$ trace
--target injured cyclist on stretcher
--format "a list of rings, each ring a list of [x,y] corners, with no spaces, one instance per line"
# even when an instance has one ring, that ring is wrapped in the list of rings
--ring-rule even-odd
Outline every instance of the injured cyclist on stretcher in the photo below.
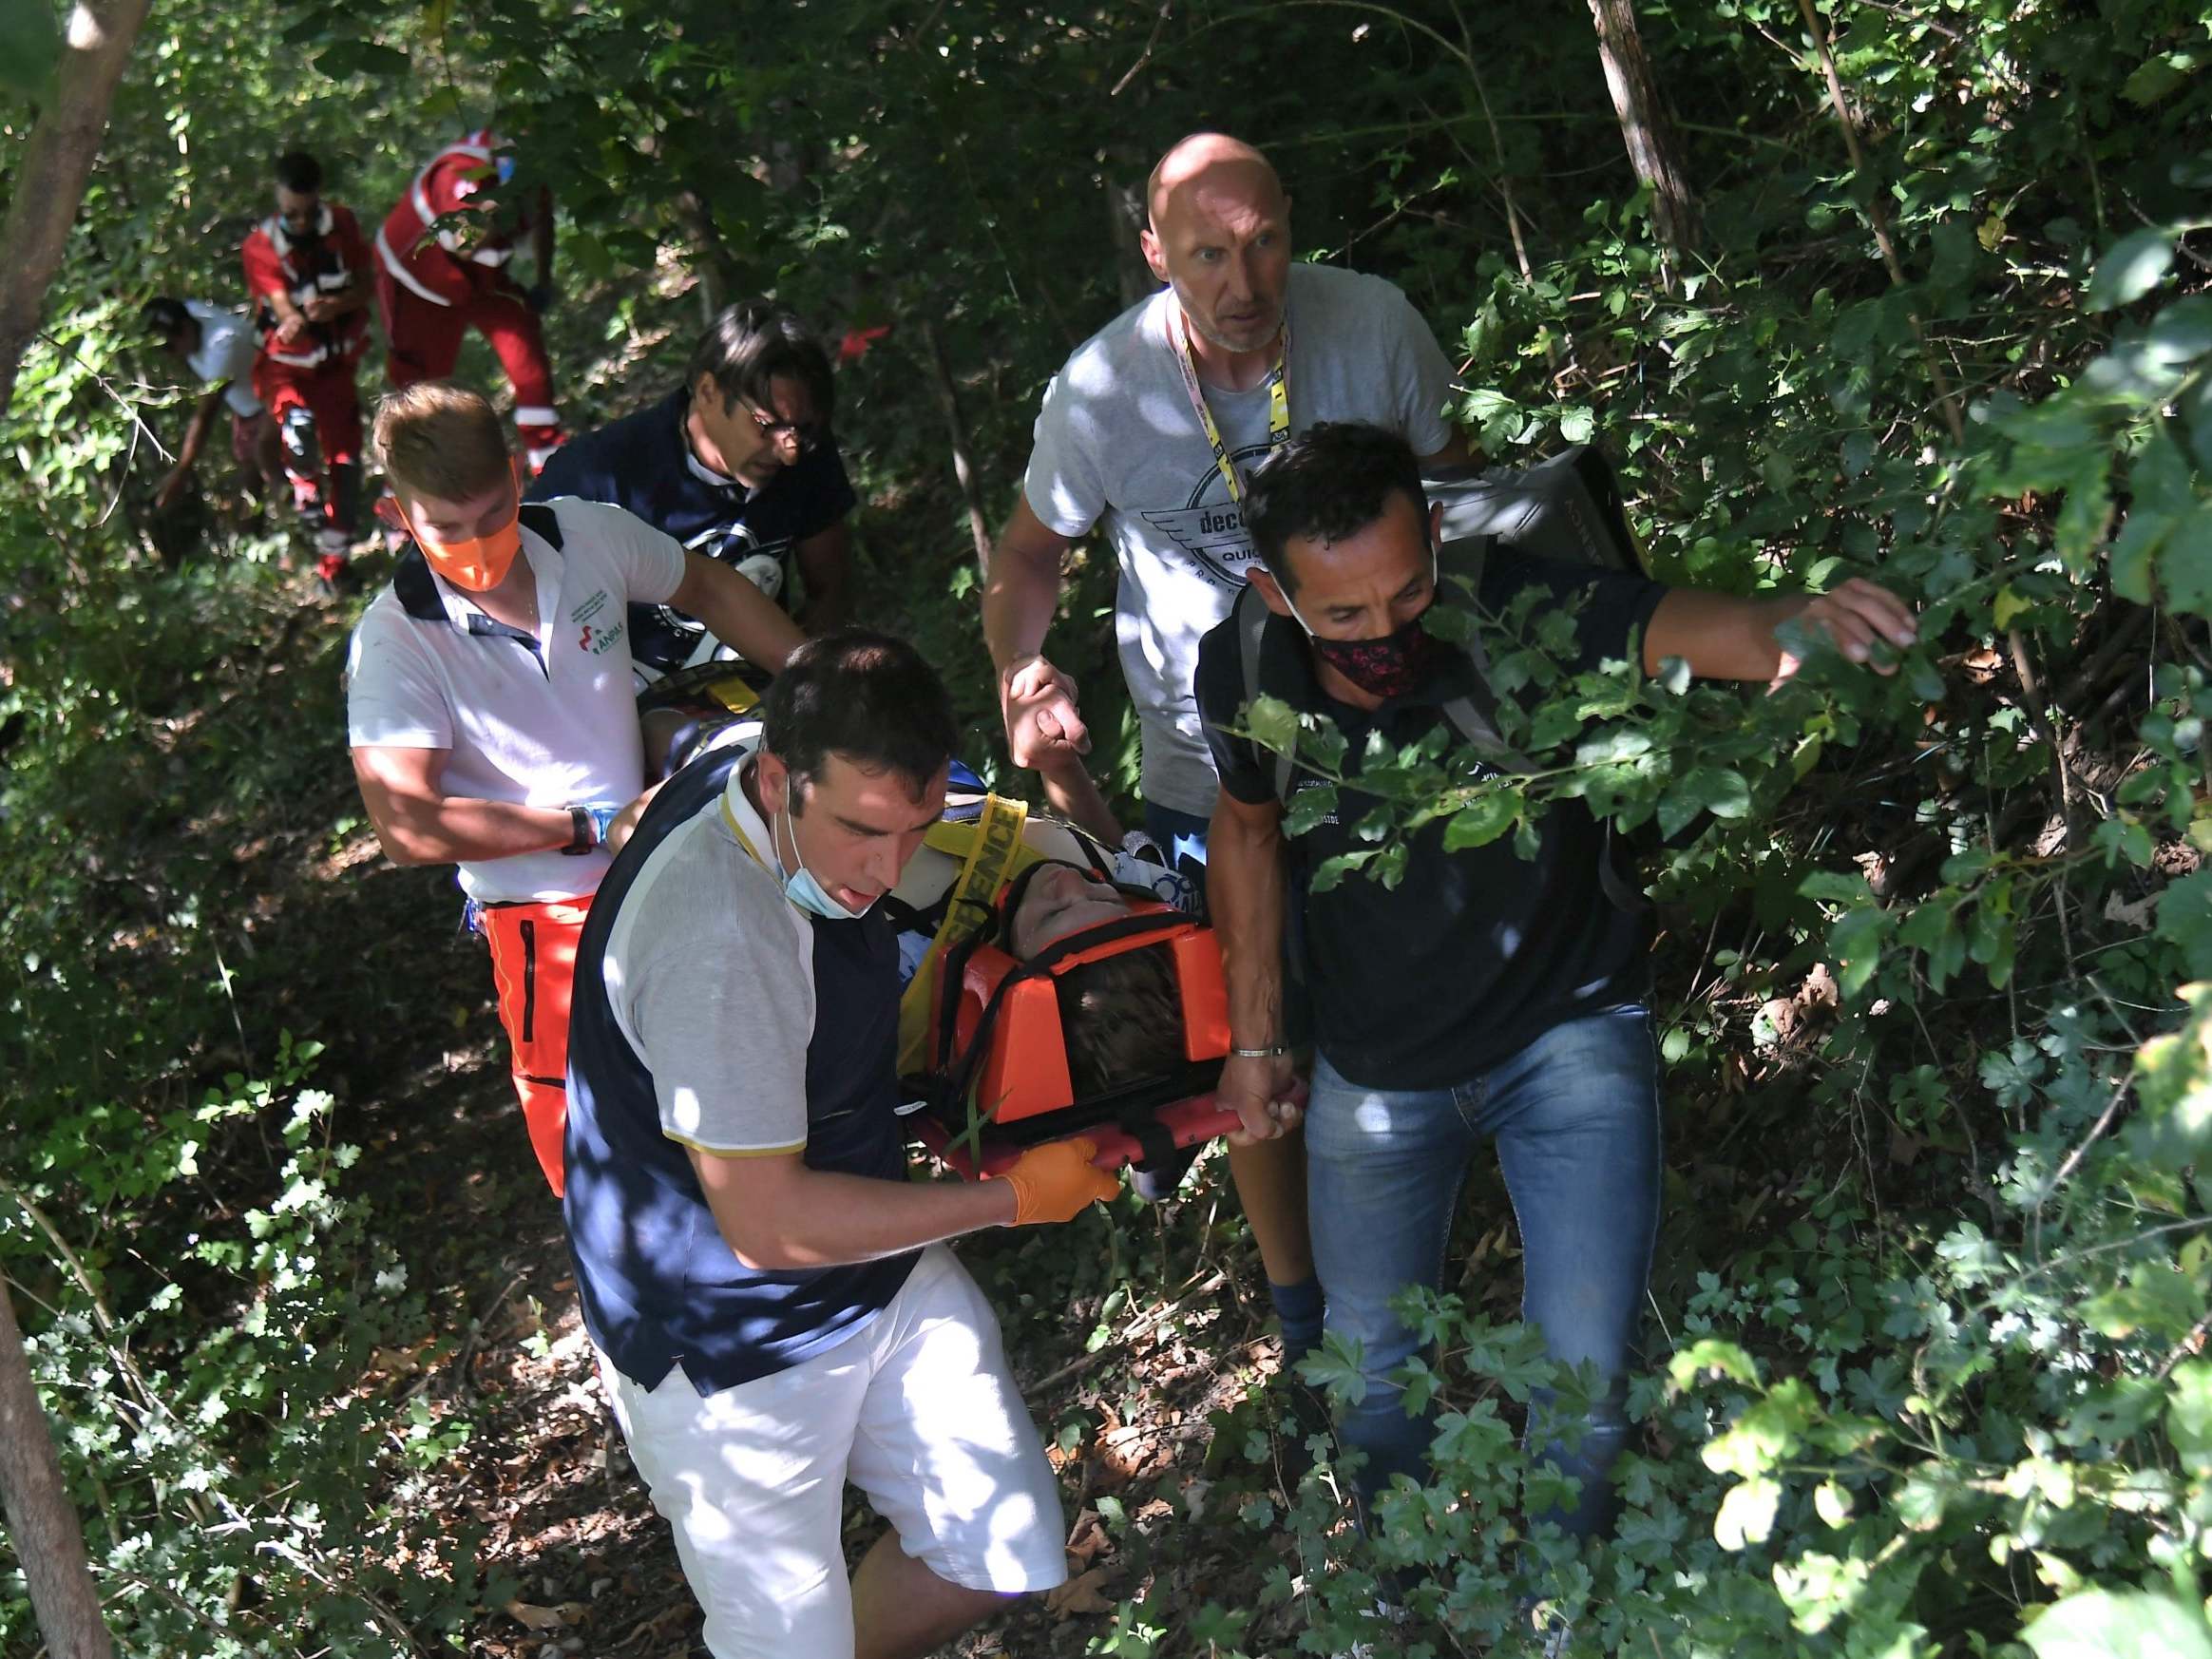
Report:
[[[878,906],[898,932],[902,982],[899,1071],[914,1091],[910,1115],[926,1143],[966,1173],[997,1168],[1028,1146],[1082,1132],[1100,1144],[1100,1163],[1130,1161],[1140,1195],[1162,1197],[1191,1166],[1197,1144],[1234,1126],[1232,1116],[1214,1112],[1210,1096],[1228,1036],[1218,945],[1195,915],[1190,887],[1140,835],[1117,849],[1076,827],[992,794],[956,760],[945,810]],[[706,765],[758,729],[741,717],[705,732],[671,758],[672,766]]]

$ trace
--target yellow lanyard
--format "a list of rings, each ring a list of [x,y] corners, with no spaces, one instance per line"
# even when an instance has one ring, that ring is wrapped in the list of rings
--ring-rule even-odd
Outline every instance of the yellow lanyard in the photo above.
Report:
[[[720,810],[726,825],[744,850],[750,855],[765,869],[772,868],[768,860],[764,859],[739,824],[725,794],[719,802]]]
[[[1178,304],[1171,311],[1170,326],[1171,343],[1190,399],[1232,502],[1242,505],[1242,487],[1214,417],[1207,402],[1195,368],[1186,320]],[[1281,352],[1267,382],[1269,395],[1268,444],[1269,450],[1289,438],[1287,383],[1287,370],[1290,340],[1287,313],[1281,332]]]

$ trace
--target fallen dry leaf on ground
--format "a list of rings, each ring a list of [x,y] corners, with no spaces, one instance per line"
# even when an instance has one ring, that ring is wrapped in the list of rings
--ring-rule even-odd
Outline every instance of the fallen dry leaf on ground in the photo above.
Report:
[[[1056,1617],[1064,1619],[1078,1613],[1096,1613],[1111,1611],[1114,1604],[1101,1592],[1100,1587],[1110,1574],[1111,1568],[1096,1567],[1088,1570],[1048,1592],[1045,1599],[1047,1610]]]

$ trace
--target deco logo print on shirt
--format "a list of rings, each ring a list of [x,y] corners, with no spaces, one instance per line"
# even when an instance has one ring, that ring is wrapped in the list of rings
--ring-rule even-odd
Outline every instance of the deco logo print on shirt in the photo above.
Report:
[[[1142,510],[1144,520],[1184,550],[1210,580],[1222,586],[1241,589],[1254,556],[1252,542],[1243,526],[1242,505],[1230,499],[1219,469],[1208,461],[1184,507]],[[1244,481],[1269,450],[1265,441],[1233,449],[1230,459]]]

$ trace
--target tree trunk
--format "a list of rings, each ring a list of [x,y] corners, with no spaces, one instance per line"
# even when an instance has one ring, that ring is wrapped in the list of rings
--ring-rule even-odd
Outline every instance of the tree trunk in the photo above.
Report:
[[[951,370],[934,321],[925,316],[921,325],[925,350],[932,373],[932,380],[948,430],[956,479],[963,496],[980,570],[987,574],[992,540],[982,486],[973,464],[971,448]]]
[[[29,138],[0,239],[10,255],[0,274],[0,412],[9,408],[23,355],[38,331],[45,295],[60,263],[132,44],[145,17],[148,0],[79,0],[67,21],[65,51],[48,99]],[[21,1333],[4,1285],[0,1285],[0,1504],[48,1650],[56,1659],[112,1659],[113,1649],[86,1556],[81,1522],[68,1497],[47,1421],[31,1380]]]
[[[48,1428],[29,1370],[21,1334],[4,1283],[0,1283],[0,1491],[10,1542],[28,1582],[30,1599],[51,1659],[112,1659],[113,1650],[86,1556],[81,1524],[63,1482]]]
[[[742,279],[742,274],[722,235],[712,209],[700,192],[685,189],[677,196],[677,214],[688,223],[698,248],[694,264],[701,311],[701,330],[711,328]]]
[[[0,275],[0,412],[9,407],[23,354],[37,333],[46,292],[61,261],[106,124],[112,98],[147,10],[148,0],[77,0],[66,26],[66,46],[51,93],[31,133],[0,238],[9,255]]]
[[[1632,166],[1639,180],[1653,190],[1655,222],[1663,243],[1678,262],[1692,251],[1698,239],[1698,212],[1686,171],[1680,161],[1679,144],[1663,109],[1641,40],[1631,0],[1589,0],[1606,77]]]
[[[1104,187],[1110,237],[1121,302],[1124,309],[1147,297],[1160,286],[1144,257],[1139,235],[1148,218],[1141,186],[1118,182],[1110,178]]]

